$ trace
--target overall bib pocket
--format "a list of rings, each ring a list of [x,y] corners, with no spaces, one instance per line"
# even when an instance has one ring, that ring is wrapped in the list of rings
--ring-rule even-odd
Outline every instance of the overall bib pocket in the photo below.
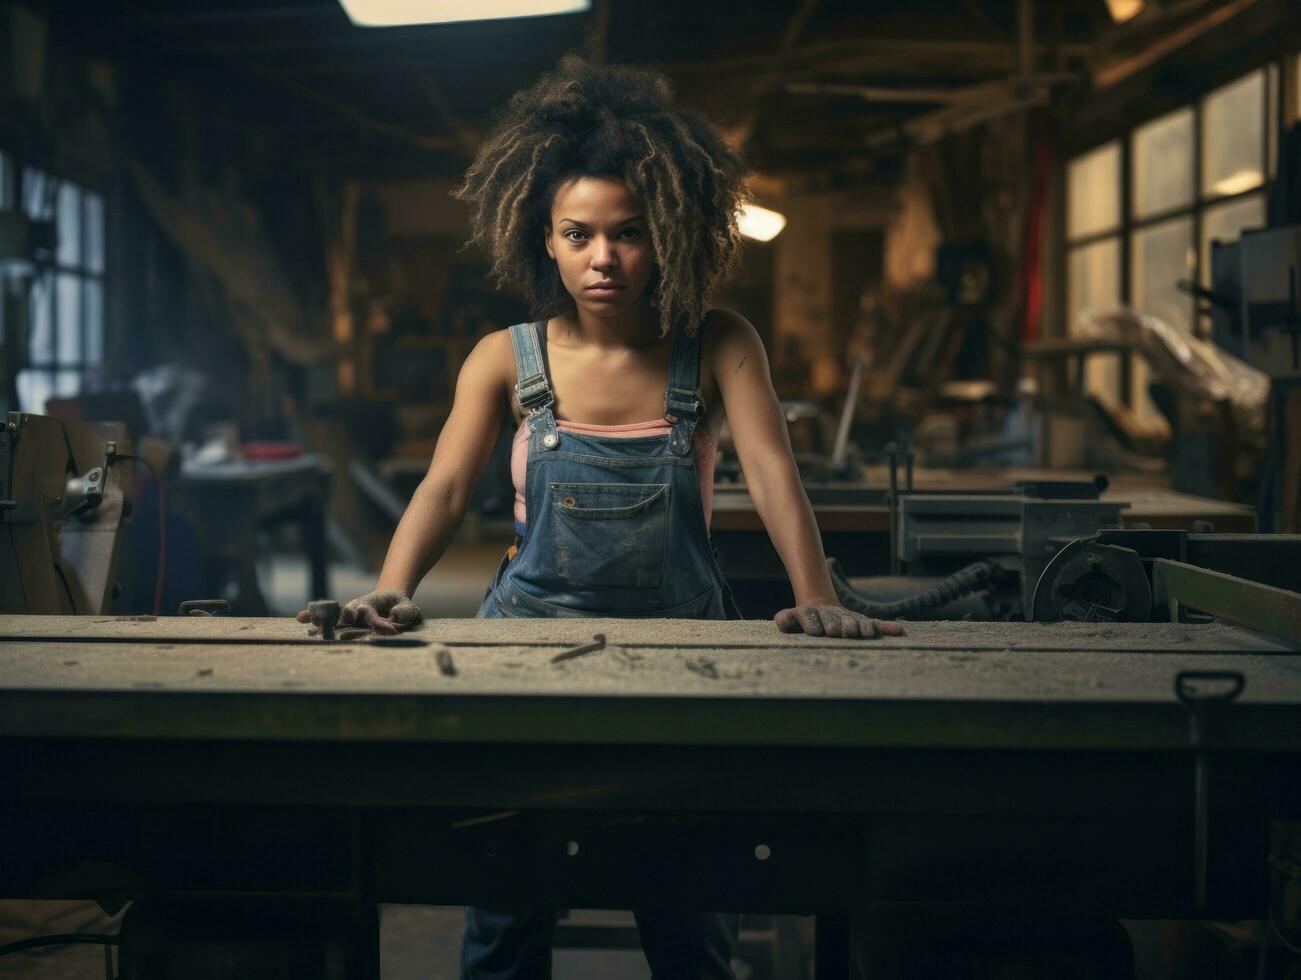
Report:
[[[553,530],[553,576],[558,583],[584,588],[656,588],[662,583],[667,542],[670,485],[663,484],[551,483],[549,487]]]

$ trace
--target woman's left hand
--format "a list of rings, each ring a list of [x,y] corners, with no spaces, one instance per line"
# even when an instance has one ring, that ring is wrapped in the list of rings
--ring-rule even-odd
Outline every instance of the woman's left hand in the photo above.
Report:
[[[804,633],[808,635],[860,639],[870,639],[882,636],[903,636],[905,631],[898,623],[872,619],[837,604],[807,604],[779,611],[773,618],[779,630],[786,633]]]

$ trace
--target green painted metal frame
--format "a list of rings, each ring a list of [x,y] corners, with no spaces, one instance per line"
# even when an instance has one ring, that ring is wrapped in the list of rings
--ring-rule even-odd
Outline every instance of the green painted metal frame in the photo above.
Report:
[[[1153,563],[1154,602],[1169,607],[1171,621],[1178,623],[1186,606],[1290,642],[1301,643],[1301,594],[1193,565],[1157,558]]]

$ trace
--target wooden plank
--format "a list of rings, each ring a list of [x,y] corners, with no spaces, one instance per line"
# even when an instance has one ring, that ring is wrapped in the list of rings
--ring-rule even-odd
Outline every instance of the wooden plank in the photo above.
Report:
[[[357,694],[443,694],[607,696],[613,697],[656,696],[729,698],[941,700],[957,703],[988,701],[1084,701],[1173,704],[1172,679],[1178,670],[1238,670],[1252,674],[1245,701],[1301,703],[1301,657],[1287,654],[1040,651],[931,651],[866,644],[857,649],[831,648],[640,647],[615,644],[572,661],[552,663],[553,647],[501,645],[451,649],[457,673],[449,677],[438,668],[436,653],[442,646],[373,649],[358,645],[312,647],[50,642],[0,645],[0,688],[8,690],[221,692],[226,693],[327,692]]]
[[[848,640],[781,633],[770,620],[720,622],[653,619],[519,619],[503,620],[441,619],[426,621],[405,636],[451,647],[533,647],[554,652],[589,641],[595,632],[605,633],[611,645],[652,649],[729,649],[784,651],[868,650],[955,651],[1107,652],[1144,651],[1149,653],[1296,652],[1298,648],[1249,630],[1221,624],[1136,623],[1119,625],[1075,623],[920,622],[906,624],[907,635],[870,640]],[[306,627],[289,618],[24,616],[0,615],[0,643],[21,645],[26,640],[119,640],[125,643],[224,643],[309,640]],[[318,640],[305,648],[333,649]],[[374,650],[359,643],[349,646]]]
[[[771,623],[601,620],[434,620],[417,633],[428,645],[396,647],[317,643],[294,645],[303,628],[285,620],[171,620],[3,617],[0,632],[44,635],[0,640],[0,737],[41,738],[584,744],[1110,749],[1179,749],[1187,745],[1187,715],[1172,694],[1180,670],[1239,671],[1248,681],[1224,736],[1239,748],[1269,748],[1301,742],[1301,652],[1245,630],[1219,626],[1056,624],[912,624],[909,637],[853,642],[778,634]],[[607,633],[606,648],[557,664],[557,650],[598,633]],[[451,653],[455,674],[440,669],[439,650]],[[215,643],[224,628],[250,642]],[[80,639],[54,632],[81,627]]]

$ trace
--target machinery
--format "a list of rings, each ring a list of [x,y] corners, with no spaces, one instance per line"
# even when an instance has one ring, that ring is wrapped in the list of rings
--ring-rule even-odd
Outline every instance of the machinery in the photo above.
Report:
[[[874,616],[937,619],[1013,620],[1030,619],[1035,589],[1046,567],[1070,542],[1096,534],[1102,528],[1119,527],[1126,502],[1099,498],[1108,485],[1105,476],[1091,481],[1024,481],[1005,491],[967,492],[900,490],[895,456],[891,468],[890,545],[891,575],[849,580],[834,559],[829,563],[837,592],[846,605]]]
[[[101,614],[110,610],[122,528],[130,514],[131,450],[124,424],[111,422],[82,422],[14,412],[0,429],[0,586],[0,612]]]
[[[1201,294],[1210,300],[1214,341],[1271,377],[1269,453],[1262,482],[1259,510],[1263,530],[1301,531],[1301,419],[1301,225],[1244,232],[1238,242],[1211,242],[1212,290]]]
[[[970,493],[898,491],[898,474],[892,472],[891,543],[892,575],[849,580],[834,559],[829,563],[838,595],[846,606],[872,616],[923,619],[1146,622],[1180,618],[1183,605],[1293,639],[1301,637],[1301,535],[1195,533],[1120,527],[1125,502],[1099,499],[1107,480],[1022,482],[1007,492]]]

